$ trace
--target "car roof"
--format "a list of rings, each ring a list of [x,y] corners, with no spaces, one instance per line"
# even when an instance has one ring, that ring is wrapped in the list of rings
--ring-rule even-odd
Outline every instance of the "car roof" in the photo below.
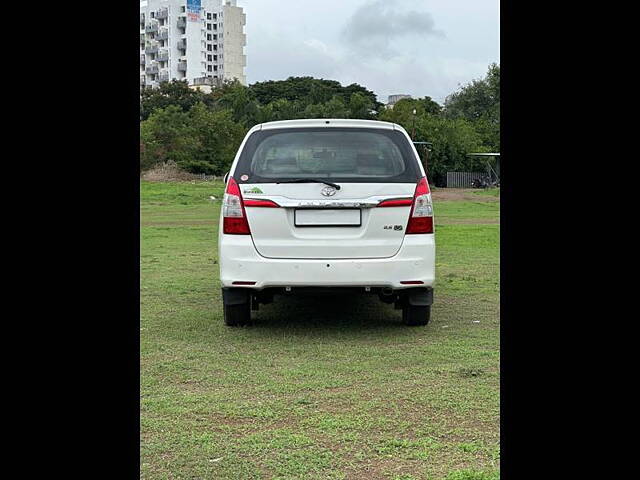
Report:
[[[350,128],[377,128],[391,130],[403,130],[401,126],[388,122],[368,120],[347,119],[303,119],[299,120],[290,120],[269,122],[258,125],[256,129],[266,130],[273,129],[316,127],[325,127],[329,128],[333,127]]]

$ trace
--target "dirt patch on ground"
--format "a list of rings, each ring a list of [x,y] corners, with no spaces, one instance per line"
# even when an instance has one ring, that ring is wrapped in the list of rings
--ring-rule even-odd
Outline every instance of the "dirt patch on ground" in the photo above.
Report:
[[[175,162],[170,161],[165,163],[159,164],[141,174],[141,179],[146,181],[155,182],[178,182],[203,180],[203,176],[190,173],[179,168]]]
[[[432,199],[435,201],[462,201],[485,202],[499,202],[500,198],[488,195],[481,195],[475,194],[479,190],[471,189],[445,188],[447,189],[438,189],[432,192]]]

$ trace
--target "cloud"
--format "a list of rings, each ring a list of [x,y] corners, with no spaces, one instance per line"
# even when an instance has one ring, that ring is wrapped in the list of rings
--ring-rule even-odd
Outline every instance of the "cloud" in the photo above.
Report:
[[[327,45],[323,42],[317,39],[313,38],[302,42],[308,47],[319,51],[325,55],[329,55],[329,49]]]
[[[260,33],[260,42],[256,42],[251,45],[250,60],[247,67],[247,72],[250,82],[266,80],[278,80],[285,79],[291,76],[310,76],[328,78],[338,75],[339,60],[327,45],[318,39],[298,40],[287,34],[270,32],[263,29]],[[260,72],[260,77],[253,72]]]
[[[290,76],[310,76],[340,81],[344,86],[355,82],[377,93],[379,100],[385,102],[390,94],[407,93],[417,97],[428,95],[440,102],[460,85],[485,74],[488,64],[499,59],[499,26],[495,0],[470,0],[451,2],[426,2],[422,0],[326,0],[322,2],[300,2],[300,8],[288,8],[279,0],[243,0],[247,8],[247,75],[249,83],[267,80],[285,79]],[[486,17],[487,3],[491,2],[491,18],[495,25],[478,20]]]
[[[340,81],[344,85],[358,83],[376,92],[382,102],[387,102],[387,94],[408,93],[417,97],[428,95],[441,102],[447,94],[451,93],[459,83],[474,77],[464,70],[465,62],[445,62],[437,58],[432,58],[427,62],[405,49],[405,55],[397,55],[390,59],[374,58],[361,58],[345,49],[343,44],[330,42],[326,39],[321,40],[314,37],[296,41],[290,34],[260,31],[260,42],[253,42],[247,71],[250,83],[269,79],[274,80],[281,80],[291,76],[310,76]],[[482,64],[480,72],[486,70],[486,65]],[[253,72],[260,72],[260,78]],[[472,74],[477,76],[475,67]]]
[[[397,50],[392,46],[395,40],[404,37],[424,37],[428,36],[443,37],[445,33],[435,28],[435,22],[430,14],[423,11],[407,10],[402,3],[397,0],[369,0],[368,2],[360,6],[349,19],[343,29],[341,35],[347,47],[351,49],[353,53],[368,57],[375,57],[387,59],[397,55]]]

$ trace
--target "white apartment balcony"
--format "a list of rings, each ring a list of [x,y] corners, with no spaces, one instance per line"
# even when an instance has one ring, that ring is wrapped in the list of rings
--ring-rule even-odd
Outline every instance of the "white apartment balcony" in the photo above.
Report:
[[[164,19],[168,18],[168,9],[164,8],[157,11],[156,16],[157,19]]]
[[[158,51],[157,60],[160,61],[167,61],[169,58],[169,53],[167,49],[162,49]]]
[[[145,15],[144,13],[140,13],[140,24],[144,24],[145,22]]]
[[[141,75],[140,78],[140,85],[142,86],[146,85],[146,77],[145,75]]]
[[[153,54],[158,52],[159,50],[159,45],[155,42],[147,42],[145,51],[146,51],[147,54]]]
[[[156,22],[150,22],[152,23],[148,23],[145,28],[145,32],[150,33],[157,32],[158,30],[158,23]]]
[[[186,17],[179,17],[177,21],[177,27],[180,28],[186,28]]]
[[[187,46],[187,43],[186,38],[182,38],[184,39],[180,39],[177,43],[177,48],[180,50],[186,50]]]
[[[186,72],[187,68],[187,62],[179,62],[177,66],[178,70],[178,71],[182,71]]]
[[[140,65],[145,65],[146,59],[144,54],[141,54],[140,57]]]
[[[147,74],[156,74],[159,72],[159,68],[157,64],[154,64],[147,66],[145,70]]]
[[[145,35],[142,33],[140,33],[140,44],[144,44],[145,40]]]
[[[162,28],[164,29],[160,29],[156,37],[159,40],[164,40],[168,39],[168,29],[166,28]]]
[[[164,70],[159,73],[159,81],[162,82],[168,82],[169,80],[169,72],[165,70]]]

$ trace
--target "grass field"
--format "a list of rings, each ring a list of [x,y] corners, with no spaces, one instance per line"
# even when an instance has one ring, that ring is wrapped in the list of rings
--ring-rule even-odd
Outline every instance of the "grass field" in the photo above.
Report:
[[[279,299],[255,313],[255,327],[234,329],[223,326],[217,259],[218,219],[223,188],[221,183],[141,183],[141,479],[417,479],[482,480],[499,478],[499,192],[458,191],[454,196],[443,189],[434,192],[437,247],[437,282],[431,323],[426,327],[411,328],[401,325],[401,312],[371,296]]]

